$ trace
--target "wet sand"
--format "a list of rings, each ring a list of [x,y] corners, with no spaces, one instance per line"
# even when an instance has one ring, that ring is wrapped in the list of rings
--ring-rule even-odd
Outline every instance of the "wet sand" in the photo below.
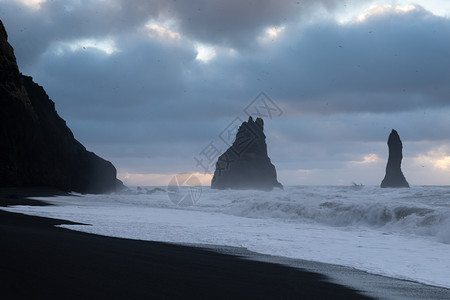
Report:
[[[277,264],[248,260],[236,255],[232,255],[201,248],[154,242],[131,240],[100,236],[73,231],[55,226],[61,224],[74,224],[73,222],[11,213],[0,210],[0,280],[2,287],[0,293],[3,299],[35,299],[39,298],[54,299],[137,299],[172,298],[237,298],[270,299],[278,298],[299,299],[363,299],[367,297],[345,286],[329,282],[325,276],[317,273]],[[0,193],[0,206],[20,204],[31,205],[43,205],[41,201],[22,198],[26,196],[44,196],[37,191],[16,193],[12,190],[7,191],[3,189]]]
[[[2,211],[1,207],[11,205],[51,205],[42,201],[34,200],[26,197],[48,197],[67,194],[56,190],[38,188],[34,189],[0,189],[0,281],[3,285],[0,294],[10,299],[44,298],[49,299],[63,298],[68,299],[109,299],[186,298],[195,297],[271,299],[275,298],[302,299],[366,299],[370,297],[381,299],[450,299],[450,290],[409,281],[375,275],[347,267],[259,254],[240,248],[209,245],[182,245],[114,238],[73,231],[55,226],[61,224],[76,224],[70,221],[30,216]]]

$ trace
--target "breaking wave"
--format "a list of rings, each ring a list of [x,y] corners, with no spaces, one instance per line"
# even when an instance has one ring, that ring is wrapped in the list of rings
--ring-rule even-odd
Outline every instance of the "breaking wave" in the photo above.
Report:
[[[184,207],[179,209],[207,211],[249,218],[264,219],[273,219],[284,222],[313,223],[336,227],[362,227],[380,230],[386,234],[392,233],[411,234],[432,237],[440,242],[450,244],[450,186],[414,186],[408,189],[382,189],[376,186],[298,186],[296,187],[285,187],[285,190],[276,189],[271,192],[224,190],[213,190],[208,187],[203,188],[201,199],[194,206]],[[134,197],[120,197],[116,200],[131,205],[140,205],[164,208],[173,208],[173,204],[167,199],[166,191],[161,188],[141,188],[136,190],[128,191],[125,195]]]
[[[435,237],[441,242],[450,244],[450,187],[416,187],[409,189],[381,189],[377,187],[364,187],[356,189],[352,187],[292,187],[285,192],[279,191],[265,194],[257,192],[248,193],[244,196],[235,194],[236,198],[222,212],[242,217],[257,218],[274,218],[292,222],[314,222],[334,227],[357,226],[364,226],[390,232],[400,232]]]

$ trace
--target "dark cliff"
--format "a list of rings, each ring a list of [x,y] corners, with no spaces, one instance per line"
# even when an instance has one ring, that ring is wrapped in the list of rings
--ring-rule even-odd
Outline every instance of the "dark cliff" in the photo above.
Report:
[[[42,87],[33,82],[32,78],[21,74],[18,68],[12,47],[7,40],[7,33],[0,20],[0,186],[51,186],[67,191],[73,191],[83,193],[102,193],[112,191],[122,187],[122,183],[116,178],[116,169],[111,163],[86,150],[84,146],[76,140],[63,119],[57,114],[54,103],[48,96]]]
[[[275,168],[267,154],[266,137],[264,133],[264,124],[262,118],[257,118],[255,122],[250,116],[248,122],[244,122],[239,128],[235,140],[230,148],[217,159],[216,168],[211,184],[211,188],[218,189],[248,189],[271,190],[275,187],[282,188],[282,186],[277,180],[277,176]]]
[[[404,187],[410,187],[404,176],[401,170],[401,162],[403,157],[402,152],[402,143],[400,138],[396,130],[392,129],[387,142],[389,149],[389,155],[387,164],[386,169],[386,174],[381,184],[381,188],[386,188],[393,187],[391,188]]]

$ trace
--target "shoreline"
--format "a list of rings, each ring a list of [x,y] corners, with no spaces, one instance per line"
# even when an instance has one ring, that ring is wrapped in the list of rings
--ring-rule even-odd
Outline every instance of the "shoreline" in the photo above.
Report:
[[[251,264],[256,263],[271,268],[282,268],[279,272],[289,274],[293,271],[294,277],[301,276],[300,285],[304,288],[306,283],[315,287],[306,295],[304,290],[298,291],[297,285],[285,282],[285,277],[269,279],[274,282],[282,281],[276,286],[284,286],[284,292],[277,290],[276,296],[284,295],[289,298],[293,295],[309,298],[320,298],[321,294],[314,290],[318,285],[325,285],[319,289],[332,291],[332,298],[339,298],[343,287],[346,294],[342,297],[348,299],[362,299],[367,295],[377,298],[392,299],[442,299],[450,296],[450,289],[437,287],[409,281],[376,275],[347,267],[316,262],[266,255],[252,252],[246,249],[225,246],[152,242],[122,239],[103,236],[80,232],[55,226],[63,224],[72,225],[80,224],[74,222],[10,213],[0,209],[0,230],[4,230],[6,219],[10,219],[14,226],[7,225],[8,229],[16,232],[19,228],[28,232],[37,231],[36,226],[46,235],[52,235],[61,236],[65,239],[112,239],[114,244],[123,242],[130,243],[143,243],[147,245],[141,247],[148,247],[152,253],[158,248],[157,252],[173,252],[175,247],[182,257],[189,253],[199,251],[203,253],[201,257],[210,256],[210,263],[214,265],[218,263],[217,256],[222,260],[224,256],[231,260],[236,269],[229,270],[229,265],[219,267],[232,272],[247,268],[245,261]],[[52,205],[39,200],[25,199],[21,197],[6,197],[9,205]],[[248,278],[224,278],[220,276],[220,281],[226,281],[230,285],[239,287],[240,282],[247,281]],[[208,282],[209,293],[219,297],[222,285],[214,287],[214,282]],[[239,289],[234,289],[234,296],[242,296],[251,297],[251,294],[242,294],[241,289],[246,289],[249,283]],[[33,196],[38,197],[51,196],[48,191],[38,194],[30,195],[30,192],[22,191],[27,197]],[[173,281],[183,280],[184,276],[180,274],[167,274],[163,272],[167,276],[171,276]],[[0,188],[0,206],[4,206],[5,193]],[[189,277],[197,272],[183,270],[184,274]],[[266,291],[257,298],[272,295]],[[46,254],[39,258],[52,261]],[[262,286],[256,284],[257,288],[267,288],[267,284]],[[156,294],[162,297],[166,295],[160,291]],[[250,277],[261,276],[260,271]],[[180,260],[179,256],[170,258],[172,260]],[[273,276],[269,274],[265,274],[262,279]],[[211,274],[211,269],[207,268],[205,272]],[[26,242],[22,242],[22,246],[26,247]],[[185,293],[193,292],[189,288]],[[357,290],[362,291],[363,295],[356,292]],[[198,290],[192,295],[198,296]],[[5,219],[5,214],[11,215]],[[167,261],[168,265],[171,265],[171,261]],[[102,276],[101,271],[97,276]],[[130,249],[124,252],[134,251]],[[9,256],[13,256],[12,251]],[[257,282],[252,282],[253,286]]]
[[[235,256],[217,253],[203,249],[163,243],[122,239],[101,236],[78,232],[53,226],[63,223],[73,223],[60,220],[11,213],[0,210],[0,239],[2,243],[0,250],[2,257],[7,258],[0,263],[2,271],[0,277],[3,286],[1,294],[12,298],[44,297],[49,298],[136,298],[151,297],[155,298],[204,297],[227,298],[235,297],[256,298],[299,298],[370,299],[346,287],[328,282],[324,275],[279,265],[245,260]]]
[[[127,298],[186,298],[195,297],[272,299],[277,298],[296,298],[371,299],[354,290],[328,281],[326,277],[320,274],[281,265],[247,260],[234,255],[218,253],[210,250],[173,244],[108,237],[75,231],[55,226],[63,224],[78,224],[70,221],[40,217],[8,212],[0,209],[0,254],[4,259],[0,263],[0,279],[2,283],[1,295],[7,298],[19,299],[26,298],[70,299]],[[21,195],[6,193],[2,190],[0,194],[0,206],[15,205],[40,205],[46,202],[37,200],[23,199],[23,195],[31,196],[23,191]]]
[[[245,250],[251,254],[245,258],[251,260],[284,265],[287,266],[318,273],[325,275],[330,281],[356,290],[363,291],[365,295],[379,299],[450,299],[450,289],[445,287],[423,283],[416,281],[405,279],[390,277],[369,272],[351,267],[314,261],[263,254],[253,252]]]

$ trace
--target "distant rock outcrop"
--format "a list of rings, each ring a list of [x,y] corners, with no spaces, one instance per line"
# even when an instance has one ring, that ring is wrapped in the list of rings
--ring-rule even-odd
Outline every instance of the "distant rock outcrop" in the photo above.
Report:
[[[401,170],[401,162],[403,157],[402,152],[402,143],[398,134],[396,130],[392,129],[387,142],[389,149],[389,155],[387,164],[386,169],[386,174],[381,184],[381,188],[387,188],[410,187],[404,176]]]
[[[264,124],[262,118],[257,118],[255,122],[250,116],[248,122],[243,122],[239,128],[234,142],[230,148],[217,159],[216,168],[211,184],[211,188],[216,189],[256,189],[269,191],[276,187],[283,188],[281,184],[277,181],[277,176],[275,168],[267,154],[266,136],[263,131]]]
[[[111,163],[86,150],[84,146],[77,141],[63,119],[56,112],[54,102],[50,100],[43,88],[34,82],[31,77],[22,75],[19,71],[13,49],[7,40],[7,33],[0,20],[0,186],[45,186],[54,187],[67,191],[73,191],[83,193],[100,193],[113,191],[124,186],[116,177],[116,169]]]

